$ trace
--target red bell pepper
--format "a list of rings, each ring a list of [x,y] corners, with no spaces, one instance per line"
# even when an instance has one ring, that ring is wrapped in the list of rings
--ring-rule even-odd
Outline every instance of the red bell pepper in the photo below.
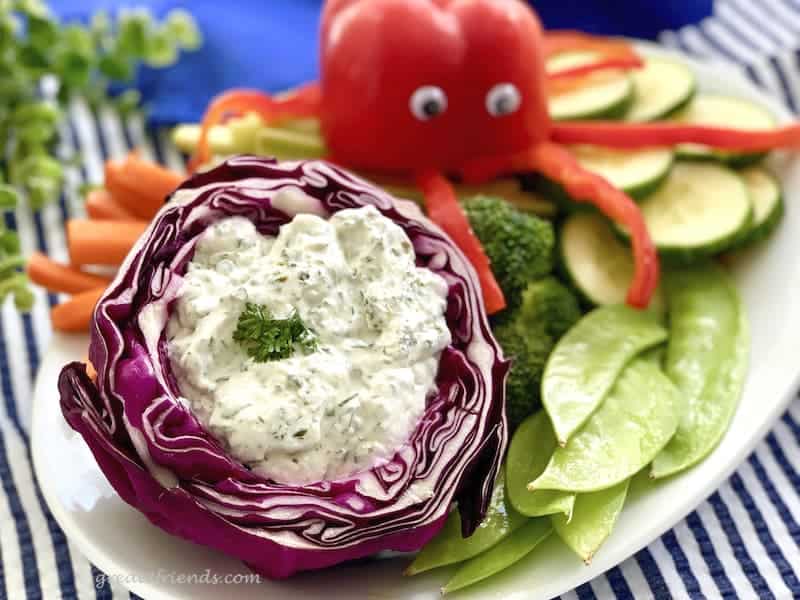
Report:
[[[461,250],[476,270],[481,287],[487,314],[493,314],[502,310],[507,306],[503,293],[492,272],[490,262],[479,240],[473,231],[466,215],[458,200],[454,189],[450,182],[437,172],[428,171],[420,174],[417,178],[417,182],[424,194],[428,217],[443,230]]]
[[[411,173],[426,169],[448,172],[459,168],[464,161],[478,154],[500,154],[520,151],[548,138],[549,130],[541,23],[529,6],[518,0],[328,0],[323,11],[321,34],[322,131],[332,156],[348,167],[384,173]],[[505,98],[499,108],[511,106],[515,109],[501,115],[493,114],[492,91],[499,86],[514,86],[519,96]]]
[[[707,145],[719,149],[748,152],[757,152],[780,148],[800,146],[800,122],[768,130],[743,130],[665,122],[645,123],[598,122],[563,123],[554,123],[552,130],[552,141],[568,144],[579,144],[584,143],[621,148],[634,148],[660,146],[671,146],[681,143],[695,143]]]

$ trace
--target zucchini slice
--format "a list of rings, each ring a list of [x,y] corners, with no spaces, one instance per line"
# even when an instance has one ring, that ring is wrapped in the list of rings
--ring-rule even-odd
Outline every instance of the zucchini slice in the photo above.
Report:
[[[740,174],[743,179],[748,190],[753,204],[753,219],[750,229],[743,235],[742,245],[753,243],[765,239],[776,229],[783,217],[785,208],[781,186],[777,178],[769,171],[761,167],[756,166],[743,170]]]
[[[661,148],[634,150],[621,150],[595,146],[579,145],[570,148],[580,164],[588,170],[602,176],[615,186],[635,198],[643,198],[656,190],[667,178],[674,164],[674,154],[672,150]]]
[[[561,263],[570,281],[586,302],[592,305],[620,304],[625,302],[628,289],[634,273],[634,266],[631,250],[622,243],[614,233],[608,221],[598,214],[586,212],[571,214],[562,224],[559,239],[559,248]],[[652,309],[660,313],[664,308],[663,298],[659,289],[651,302]]]
[[[553,96],[549,102],[549,110],[552,120],[620,119],[625,115],[634,99],[634,86],[632,78],[625,71],[604,71],[587,76],[587,84],[576,89]],[[551,72],[591,63],[597,59],[597,52],[565,52],[552,57],[547,63],[547,70]]]
[[[683,263],[719,253],[733,247],[751,227],[753,212],[753,204],[743,179],[730,168],[710,162],[678,162],[666,182],[660,189],[639,204],[652,238],[663,258]],[[627,238],[629,233],[620,226],[616,226],[618,231]]]
[[[675,115],[675,120],[682,123],[711,126],[732,127],[745,130],[773,129],[777,124],[776,119],[767,109],[746,100],[726,96],[701,94],[695,97],[684,110]],[[762,152],[746,153],[716,150],[697,144],[681,144],[677,148],[679,158],[698,160],[716,159],[735,167],[742,167],[750,165],[762,159],[767,154]]]
[[[655,57],[647,57],[644,68],[632,71],[632,76],[635,88],[635,98],[625,118],[629,121],[640,122],[654,121],[664,119],[687,105],[695,95],[696,89],[696,77],[688,66],[677,61]]]

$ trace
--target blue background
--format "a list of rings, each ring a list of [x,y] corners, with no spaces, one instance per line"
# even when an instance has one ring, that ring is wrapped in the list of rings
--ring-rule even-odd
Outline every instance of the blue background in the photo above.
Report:
[[[194,0],[190,3],[165,0],[52,0],[50,4],[55,12],[66,20],[84,17],[99,9],[115,10],[121,7],[148,5],[157,16],[175,7],[186,8],[194,14],[205,36],[205,44],[200,51],[184,55],[178,65],[166,71],[141,70],[137,84],[149,106],[151,119],[156,123],[198,120],[209,99],[218,92],[231,87],[251,87],[275,92],[317,78],[317,29],[322,0]],[[532,2],[548,28],[575,28],[593,32],[651,38],[664,29],[674,29],[707,16],[711,12],[712,0],[536,0]]]

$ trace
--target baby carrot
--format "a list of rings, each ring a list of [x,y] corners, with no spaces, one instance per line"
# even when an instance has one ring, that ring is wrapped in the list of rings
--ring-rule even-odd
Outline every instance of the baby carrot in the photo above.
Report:
[[[166,199],[184,180],[184,176],[154,163],[143,160],[137,154],[130,154],[122,161],[111,160],[106,162],[105,169],[105,185],[114,199],[137,217],[142,219],[149,220],[155,215],[164,203]]]
[[[91,219],[100,220],[139,220],[136,216],[115,199],[106,189],[97,189],[90,191],[86,198],[86,209],[88,214]]]
[[[42,253],[36,252],[30,257],[27,267],[28,276],[31,281],[53,292],[58,292],[74,294],[83,292],[100,287],[105,287],[110,283],[110,279],[97,275],[85,272],[75,267],[64,265],[54,261]]]
[[[57,331],[73,333],[82,332],[88,330],[95,307],[106,288],[99,287],[78,294],[65,302],[54,307],[51,311],[51,322]]]
[[[146,229],[148,223],[137,221],[97,221],[78,219],[72,219],[67,222],[67,236],[70,258],[73,265],[121,265],[130,250]]]

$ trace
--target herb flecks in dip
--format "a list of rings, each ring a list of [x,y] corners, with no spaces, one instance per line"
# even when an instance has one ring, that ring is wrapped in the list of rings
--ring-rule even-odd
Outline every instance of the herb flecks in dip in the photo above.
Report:
[[[339,211],[327,221],[313,215],[298,215],[274,237],[261,236],[249,220],[233,216],[210,226],[198,242],[168,326],[170,357],[181,392],[200,420],[222,441],[232,455],[259,473],[280,482],[297,484],[340,478],[371,467],[390,457],[413,433],[434,385],[440,353],[452,341],[444,315],[447,290],[445,280],[428,270],[416,267],[414,250],[405,232],[372,207]],[[318,340],[314,352],[295,351],[288,359],[257,363],[233,338],[237,323],[248,303],[267,307],[274,319],[287,319],[295,312]]]

